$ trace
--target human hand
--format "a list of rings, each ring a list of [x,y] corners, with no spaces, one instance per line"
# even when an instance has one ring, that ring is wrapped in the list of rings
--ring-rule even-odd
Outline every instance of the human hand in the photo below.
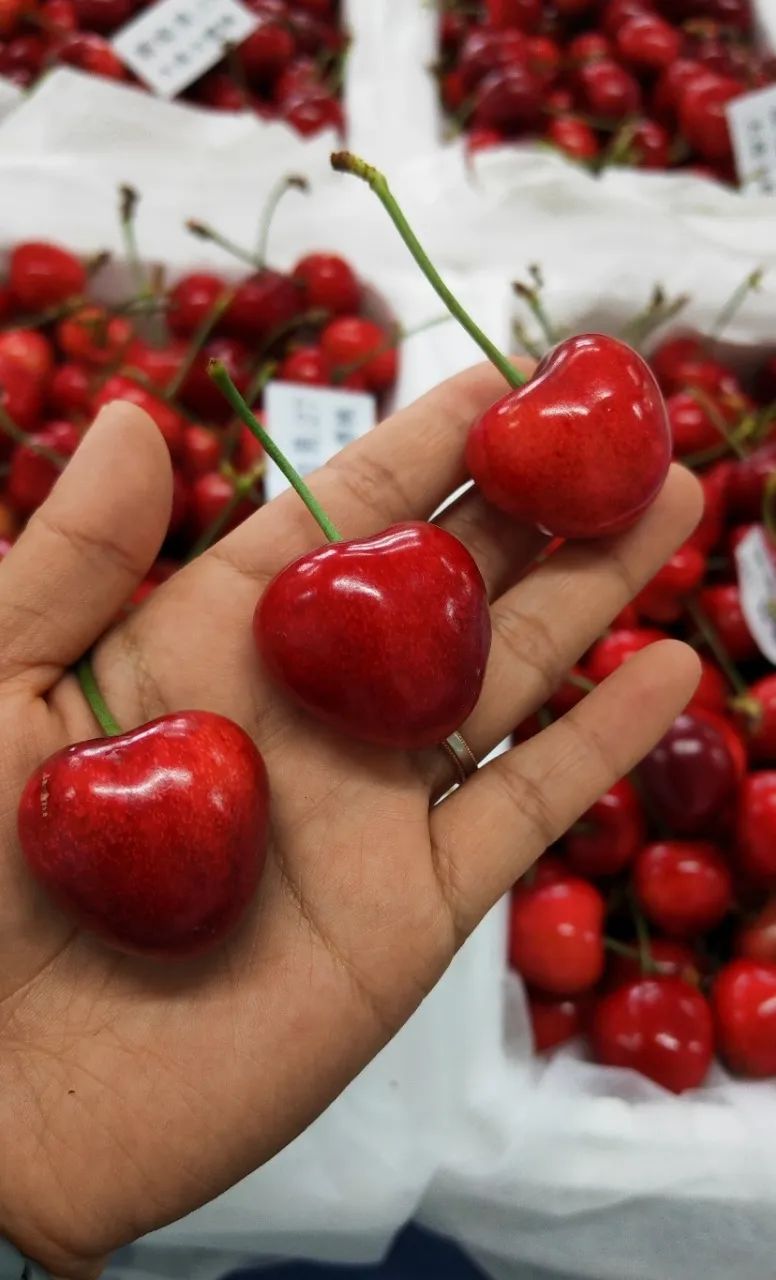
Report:
[[[116,403],[103,412],[48,499],[0,568],[0,820],[0,1233],[60,1277],[91,1277],[111,1250],[194,1209],[270,1158],[319,1114],[410,1016],[479,920],[546,847],[651,747],[689,698],[699,669],[688,648],[668,640],[636,656],[562,720],[492,763],[436,808],[429,802],[452,782],[450,764],[439,749],[409,756],[341,738],[291,705],[262,675],[249,626],[259,593],[278,569],[322,540],[318,529],[293,492],[275,501],[161,587],[123,622],[111,623],[156,556],[168,519],[171,489],[169,458],[160,435],[140,410]],[[170,967],[119,955],[74,928],[32,883],[16,841],[16,808],[27,775],[52,751],[98,732],[69,666],[101,636],[94,653],[95,674],[111,710],[125,729],[172,710],[198,707],[229,715],[254,736],[270,772],[272,830],[267,868],[249,917],[223,949],[198,961]],[[615,540],[566,546],[526,576],[545,539],[503,518],[470,491],[440,519],[475,555],[492,597],[493,645],[482,697],[462,732],[481,758],[546,698],[567,670],[690,531],[700,512],[698,485],[677,469],[639,525]],[[375,429],[310,479],[311,487],[345,537],[366,535],[405,518],[428,518],[464,480],[463,449],[468,425],[504,388],[499,375],[484,365],[461,375]]]

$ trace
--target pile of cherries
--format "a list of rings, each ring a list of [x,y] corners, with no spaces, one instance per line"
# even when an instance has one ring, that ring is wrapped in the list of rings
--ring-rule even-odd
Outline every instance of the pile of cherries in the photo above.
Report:
[[[696,644],[704,669],[694,700],[640,767],[610,790],[516,888],[511,908],[511,961],[527,982],[536,1049],[544,1052],[582,1033],[600,1063],[633,1068],[677,1093],[703,1082],[716,1053],[729,1070],[747,1077],[776,1076],[776,673],[760,652],[742,610],[734,548],[754,529],[760,529],[776,563],[771,479],[776,473],[776,355],[744,382],[698,333],[677,333],[655,347],[650,362],[666,397],[675,456],[697,470],[705,493],[705,511],[699,527],[591,649],[542,712],[517,730],[521,739],[547,719],[564,713],[632,654],[669,633]]]
[[[348,40],[340,22],[339,0],[243,0],[260,21],[255,31],[238,47],[228,52],[219,64],[191,86],[183,96],[192,101],[220,110],[253,110],[260,118],[285,120],[305,137],[330,126],[342,132],[343,116],[339,90]],[[51,67],[60,63],[117,81],[137,82],[109,42],[119,30],[157,0],[0,0],[0,74],[26,89]]]
[[[49,243],[19,243],[10,253],[6,282],[0,285],[0,554],[6,553],[27,518],[41,504],[99,408],[116,399],[130,400],[147,410],[165,437],[174,465],[174,501],[162,556],[134,598],[139,601],[182,562],[246,518],[262,500],[263,451],[253,435],[237,421],[207,373],[208,360],[219,359],[257,412],[267,378],[369,392],[380,398],[392,387],[397,371],[396,336],[364,314],[365,296],[361,282],[344,258],[322,252],[303,256],[289,274],[260,265],[236,281],[205,271],[186,275],[167,289],[149,290],[110,308],[98,301],[100,261],[88,265],[65,248]]]
[[[614,163],[653,170],[688,169],[728,182],[736,182],[725,108],[732,99],[776,81],[776,59],[757,51],[750,0],[551,0],[440,0],[440,58],[437,71],[443,105],[458,126],[466,130],[470,152],[511,141],[541,141],[596,170]]]

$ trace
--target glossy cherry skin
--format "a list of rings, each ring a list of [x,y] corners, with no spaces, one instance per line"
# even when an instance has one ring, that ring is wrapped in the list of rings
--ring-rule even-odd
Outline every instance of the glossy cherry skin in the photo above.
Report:
[[[749,774],[743,781],[739,790],[736,846],[738,859],[744,871],[757,883],[776,887],[776,770],[765,770]]]
[[[321,350],[335,373],[355,365],[363,375],[370,390],[378,394],[388,390],[395,383],[398,367],[398,356],[396,347],[390,344],[389,335],[373,321],[357,316],[341,316],[329,323],[323,330],[320,337]]]
[[[186,338],[192,337],[209,316],[227,288],[225,281],[220,276],[202,272],[189,274],[180,279],[170,292],[168,300],[167,317],[169,326],[174,334]]]
[[[587,334],[565,340],[540,362],[532,379],[491,406],[471,427],[465,454],[470,473],[488,501],[516,518],[535,525],[556,536],[578,538],[606,536],[628,528],[649,505],[663,484],[670,463],[671,445],[665,406],[652,373],[640,356],[624,344],[605,335]]]
[[[529,984],[544,992],[559,995],[575,995],[594,986],[602,975],[604,966],[603,934],[604,900],[596,888],[585,880],[568,876],[561,880],[533,886],[513,895],[511,906],[509,945],[510,962]]]
[[[679,937],[693,937],[712,929],[723,919],[732,904],[732,876],[727,863],[717,848],[711,843],[668,840],[646,846],[638,853],[633,868],[633,882],[637,897],[649,921],[668,935]]]
[[[776,1075],[776,965],[738,958],[725,966],[717,975],[712,995],[719,1049],[728,1066],[736,1073],[751,1078],[765,1078]]]
[[[711,1063],[713,1048],[713,1028],[711,1012],[707,1001],[694,987],[676,977],[650,976],[617,988],[600,1000],[592,1015],[591,1038],[596,1059],[605,1065],[631,1068],[678,1095],[703,1083]]]
[[[686,85],[699,76],[705,74],[704,66],[694,59],[679,57],[663,69],[655,85],[652,97],[652,108],[658,118],[668,123],[674,123],[680,97]]]
[[[773,895],[766,903],[754,918],[749,921],[739,933],[736,943],[736,954],[740,957],[776,965],[776,895]]]
[[[623,662],[638,652],[652,644],[669,637],[666,632],[649,628],[623,629],[614,630],[597,642],[591,650],[584,665],[585,676],[599,684],[621,666]]]
[[[653,7],[648,0],[610,0],[604,5],[600,18],[600,29],[609,36],[615,38],[620,28],[628,21],[634,17],[654,13]]]
[[[276,682],[312,715],[349,736],[385,746],[412,750],[438,744],[464,722],[479,696],[492,634],[484,584],[473,558],[459,541],[434,525],[410,522],[395,525],[373,537],[332,543],[300,558],[275,576],[260,599],[254,618],[254,638],[264,665]]]
[[[544,1053],[574,1038],[583,1031],[588,1013],[588,1003],[585,999],[567,997],[554,999],[535,993],[530,993],[528,997],[528,1006],[531,1023],[535,1053]]]
[[[59,60],[96,75],[115,80],[124,80],[127,75],[126,68],[111,46],[103,37],[91,32],[75,32],[61,40],[58,47],[58,56]]]
[[[679,457],[701,451],[720,444],[722,440],[722,435],[704,406],[689,392],[679,391],[668,397],[666,404],[671,429],[674,451]]]
[[[677,621],[683,612],[687,598],[701,584],[706,568],[706,556],[696,547],[689,543],[678,549],[635,599],[634,603],[640,615],[654,622],[668,623]]]
[[[694,712],[682,714],[640,766],[639,773],[651,801],[659,815],[679,834],[702,833],[712,827],[731,799],[736,785],[736,767],[728,745],[720,731]]]
[[[633,955],[612,954],[607,967],[606,989],[610,990],[652,975],[677,977],[693,986],[698,986],[701,976],[697,957],[691,946],[674,938],[651,937],[649,941],[648,955],[650,967],[647,971],[642,965],[637,943],[633,943]]]
[[[693,79],[685,87],[681,94],[679,102],[679,120],[683,134],[694,148],[706,159],[712,161],[725,160],[731,156],[731,143],[726,111],[727,104],[744,92],[743,86],[736,80],[709,71],[706,76]]]
[[[600,146],[595,132],[585,121],[573,116],[559,116],[551,120],[547,130],[546,138],[571,158],[582,161],[592,159],[599,154]]]
[[[605,119],[616,121],[636,111],[640,107],[641,96],[638,83],[630,73],[614,61],[602,59],[586,63],[579,69],[579,80],[587,109],[592,113]]]
[[[513,894],[524,893],[569,878],[569,870],[565,860],[555,853],[549,851],[542,854],[533,865],[515,885],[513,889]]]
[[[0,359],[16,363],[32,376],[42,381],[48,379],[54,368],[54,354],[51,344],[44,334],[34,329],[19,328],[0,331]]]
[[[312,253],[299,260],[292,272],[292,278],[301,288],[304,309],[322,308],[334,314],[345,314],[357,311],[361,297],[361,288],[355,273],[344,259],[334,254]]]
[[[634,785],[627,779],[621,779],[580,818],[580,829],[571,828],[564,845],[565,857],[572,871],[581,876],[593,877],[613,875],[624,869],[636,855],[645,837],[645,823],[640,799]]]
[[[223,330],[233,336],[249,343],[269,338],[278,331],[284,329],[302,310],[302,291],[288,275],[266,268],[248,277],[239,285],[224,317]]]
[[[742,609],[740,591],[737,583],[714,584],[705,588],[699,594],[699,604],[716,631],[730,658],[737,662],[745,662],[757,656],[759,652],[757,645],[750,631]]]
[[[184,711],[167,715],[121,736],[76,744],[53,755],[31,775],[19,805],[19,837],[31,871],[78,924],[122,950],[166,958],[185,958],[211,948],[231,932],[253,896],[264,864],[268,830],[268,783],[263,761],[248,735],[234,723],[210,712]]]
[[[267,18],[240,46],[238,51],[240,63],[248,76],[260,81],[274,78],[290,63],[296,50],[296,41],[290,27]]]
[[[9,264],[9,281],[14,296],[21,308],[32,311],[41,310],[61,303],[82,292],[86,283],[86,271],[80,260],[68,251],[48,242],[26,242],[15,247],[11,254]]]
[[[710,552],[722,536],[725,518],[728,511],[730,486],[733,464],[724,460],[707,469],[699,478],[703,489],[704,507],[700,522],[688,541],[706,553]]]
[[[74,454],[79,442],[79,433],[72,423],[64,421],[48,423],[43,429],[30,434],[28,444],[18,444],[12,454],[6,488],[8,498],[19,513],[26,516],[32,514],[48,496],[60,472],[54,462],[35,450],[35,445],[43,445],[65,459]]]

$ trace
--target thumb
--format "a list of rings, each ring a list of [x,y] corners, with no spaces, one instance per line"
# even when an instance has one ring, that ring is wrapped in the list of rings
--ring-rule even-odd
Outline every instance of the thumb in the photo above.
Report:
[[[94,643],[148,571],[163,541],[169,520],[172,496],[172,474],[168,449],[158,429],[145,412],[132,404],[117,401],[103,408],[45,502],[38,510],[0,567],[0,680],[24,680],[39,695]]]

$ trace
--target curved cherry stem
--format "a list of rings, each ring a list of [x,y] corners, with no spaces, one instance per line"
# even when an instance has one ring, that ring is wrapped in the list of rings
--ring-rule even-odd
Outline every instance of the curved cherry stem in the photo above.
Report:
[[[76,674],[83,693],[100,727],[107,736],[118,736],[123,732],[120,726],[111,713],[102,695],[96,680],[89,656],[85,656],[78,664]]]
[[[276,464],[316,521],[329,542],[342,541],[342,536],[322,508],[301,476],[287,459],[252,411],[234,384],[223,364],[217,360],[211,360],[208,365],[208,373],[224,396],[237,416],[260,442],[265,452]]]
[[[377,196],[420,269],[445,305],[487,357],[502,374],[511,387],[517,388],[525,384],[528,380],[487,337],[475,323],[461,304],[445,283],[420,243],[391,191],[384,175],[362,159],[346,151],[332,153],[331,166],[337,171],[351,174],[363,180]]]
[[[305,194],[309,193],[310,188],[309,183],[303,175],[291,174],[280,179],[270,192],[261,215],[256,254],[256,262],[259,270],[267,264],[269,236],[276,211],[279,204],[287,192],[293,189]]]
[[[720,310],[711,325],[708,334],[708,340],[718,341],[731,322],[750,293],[759,290],[765,273],[765,268],[761,266],[754,269],[736,288]]]

